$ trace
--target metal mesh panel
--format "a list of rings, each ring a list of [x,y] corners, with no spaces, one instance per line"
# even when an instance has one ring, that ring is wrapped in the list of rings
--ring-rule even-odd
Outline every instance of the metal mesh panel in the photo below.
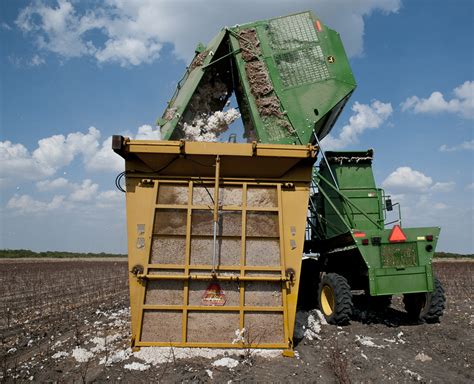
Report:
[[[323,52],[318,42],[318,37],[311,18],[308,13],[271,20],[269,24],[269,30],[270,44],[272,48],[276,53],[274,57],[281,77],[282,82],[285,87],[290,87],[310,83],[327,79],[330,75]]]
[[[294,86],[309,83],[326,79],[330,77],[329,70],[328,70],[322,50],[320,46],[313,46],[313,47],[291,52],[280,54],[275,56],[275,60],[280,73],[282,82],[285,87]]]
[[[396,244],[385,244],[381,246],[381,251],[382,263],[384,267],[412,266],[417,266],[417,252],[415,243],[398,243]]]
[[[271,47],[277,51],[298,49],[308,43],[317,42],[318,38],[309,13],[304,13],[302,14],[294,15],[271,20],[269,24],[269,32]]]

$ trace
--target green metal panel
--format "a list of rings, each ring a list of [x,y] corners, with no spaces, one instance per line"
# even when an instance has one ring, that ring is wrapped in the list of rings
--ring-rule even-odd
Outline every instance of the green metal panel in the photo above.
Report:
[[[326,223],[326,236],[329,238],[347,231],[347,222],[351,229],[379,229],[383,227],[382,191],[376,187],[371,165],[373,153],[369,151],[356,151],[326,152],[326,156],[330,165],[332,173],[339,189],[332,188],[324,181],[318,184],[319,190],[325,191],[327,199],[321,193],[319,205],[322,209]],[[320,167],[320,174],[324,180],[333,183],[330,171],[326,164],[322,163]]]
[[[355,88],[356,84],[346,55],[338,33],[327,27],[310,12],[301,13],[243,25],[232,30],[237,33],[243,30],[256,28],[263,59],[276,94],[280,102],[282,111],[295,131],[293,135],[286,132],[271,132],[270,124],[263,122],[255,124],[258,138],[280,143],[307,143],[313,141],[312,132],[314,127],[320,139],[329,133],[340,111]],[[262,117],[258,113],[253,115],[256,121]],[[245,65],[242,61],[238,65]]]
[[[425,292],[433,290],[433,284],[432,269],[430,265],[423,268],[412,268],[401,271],[396,269],[391,275],[386,269],[378,270],[373,271],[376,272],[370,278],[370,291],[371,295],[388,295],[408,293]]]
[[[223,42],[227,32],[223,29],[209,44],[205,50],[199,53],[197,51],[195,57],[183,77],[179,82],[176,90],[161,118],[156,123],[161,126],[162,140],[170,140],[173,133],[185,112],[192,97],[202,80],[205,72],[201,67],[209,64],[213,60],[214,56],[210,53],[216,51]],[[200,65],[193,65],[198,62],[199,61]]]
[[[319,140],[328,134],[356,85],[348,60],[338,33],[327,27],[310,12],[296,14],[242,25],[223,30],[204,50],[196,56],[163,116],[158,122],[162,127],[164,139],[180,139],[180,128],[185,118],[190,118],[191,110],[188,106],[194,93],[204,86],[205,81],[213,81],[213,76],[206,77],[205,73],[211,70],[218,62],[220,74],[227,73],[231,79],[233,90],[236,94],[246,131],[250,139],[265,143],[294,144],[306,144],[314,141],[313,129],[318,134]],[[255,81],[265,86],[263,91],[256,90]]]
[[[369,239],[369,245],[362,245],[362,238],[354,238],[354,242],[357,246],[367,266],[369,274],[369,286],[371,295],[379,295],[424,292],[433,290],[432,258],[435,250],[440,231],[440,227],[423,227],[419,228],[401,228],[407,238],[406,242],[390,243],[389,238],[392,229],[376,230],[364,230],[365,238]],[[373,243],[372,237],[380,237],[380,245]],[[426,235],[433,235],[433,241],[426,241]],[[426,247],[432,247],[429,252]]]

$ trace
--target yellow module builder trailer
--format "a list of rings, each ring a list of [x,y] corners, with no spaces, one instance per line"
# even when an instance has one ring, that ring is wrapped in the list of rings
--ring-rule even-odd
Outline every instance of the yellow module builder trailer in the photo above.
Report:
[[[316,147],[309,145],[246,144],[175,141],[143,141],[113,136],[113,150],[125,159],[126,195],[132,334],[132,346],[229,347],[281,348],[291,355],[310,186],[313,164],[316,158]]]

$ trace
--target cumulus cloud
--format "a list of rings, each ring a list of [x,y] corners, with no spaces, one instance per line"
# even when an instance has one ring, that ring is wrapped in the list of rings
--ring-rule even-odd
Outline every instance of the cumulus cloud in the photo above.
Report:
[[[112,141],[112,137],[110,136],[105,140],[97,151],[91,156],[87,160],[85,164],[88,170],[97,171],[108,171],[119,172],[124,170],[124,160],[111,149]],[[129,133],[128,135],[131,139],[140,140],[161,140],[161,133],[158,127],[154,128],[149,125],[141,125],[138,129],[136,134]]]
[[[39,55],[35,54],[31,59],[29,63],[29,65],[35,67],[35,66],[39,66],[43,64],[45,64],[45,60],[41,57]]]
[[[137,133],[133,138],[136,140],[161,140],[161,132],[159,128],[158,127],[154,128],[152,126],[148,125],[143,125],[138,128]]]
[[[410,110],[416,113],[438,114],[439,113],[453,113],[468,119],[474,119],[474,81],[467,81],[453,90],[454,97],[450,100],[446,100],[443,94],[438,91],[433,92],[428,98],[420,98],[417,96],[412,96],[406,99],[401,105],[402,111]]]
[[[392,193],[401,195],[413,193],[446,192],[451,192],[455,187],[456,183],[451,181],[449,182],[433,182],[433,179],[419,171],[413,169],[407,166],[398,167],[398,168],[387,177],[382,183],[383,188],[391,192]]]
[[[49,175],[50,169],[45,169],[38,162],[34,160],[26,147],[21,144],[16,144],[7,140],[7,141],[0,142],[0,158],[2,165],[0,168],[0,178],[2,185],[8,184],[8,181],[17,177],[21,177],[27,179],[35,179]]]
[[[72,187],[72,184],[66,179],[62,177],[51,180],[47,179],[47,180],[40,181],[36,183],[36,186],[38,190],[43,192],[46,191],[51,191],[60,189],[64,189]]]
[[[291,2],[278,2],[267,0],[256,2],[248,0],[225,2],[217,0],[208,0],[205,4],[192,0],[185,0],[176,2],[149,0],[138,1],[108,0],[92,9],[76,8],[74,1],[58,0],[56,4],[36,2],[22,9],[17,18],[16,24],[26,35],[35,37],[35,44],[40,49],[55,53],[66,58],[85,56],[93,57],[99,63],[116,62],[124,66],[148,63],[158,58],[165,43],[171,43],[178,58],[189,60],[194,52],[194,48],[198,40],[208,42],[224,25],[233,25],[310,9],[314,11],[322,20],[341,34],[350,57],[363,54],[364,18],[376,11],[380,11],[386,14],[398,12],[401,0],[361,0],[353,3],[343,0],[321,0],[316,3],[311,0],[295,0]],[[91,39],[91,32],[101,36],[102,43]]]
[[[326,136],[323,140],[322,143],[324,150],[337,150],[359,142],[359,137],[365,130],[379,128],[389,117],[394,112],[390,103],[385,103],[375,100],[369,105],[367,104],[361,104],[356,101],[352,107],[352,111],[355,113],[349,118],[349,124],[345,125],[337,137],[330,135]]]
[[[89,179],[87,179],[82,182],[82,184],[76,187],[69,197],[70,201],[81,202],[85,202],[93,200],[97,193],[99,185],[94,183]]]
[[[114,208],[124,204],[125,194],[116,190],[99,191],[98,184],[94,183],[88,178],[80,183],[72,183],[66,180],[67,184],[62,181],[56,183],[66,186],[72,190],[69,195],[55,195],[48,201],[39,200],[27,194],[20,195],[16,194],[9,199],[6,205],[6,209],[12,213],[20,215],[31,214],[35,215],[49,213],[71,211],[78,212],[87,206],[89,210],[97,208],[101,209]],[[58,179],[51,181],[45,191],[51,191],[53,185]]]
[[[445,144],[444,143],[441,147],[440,145],[439,151],[444,152],[450,152],[466,150],[474,150],[474,140],[469,140],[471,141],[465,141],[458,145],[453,146],[449,146]]]
[[[87,133],[76,132],[65,135],[55,135],[39,140],[37,148],[31,152],[22,144],[8,141],[0,141],[0,160],[3,164],[0,168],[0,186],[6,186],[17,180],[41,180],[52,176],[59,170],[69,165],[75,158],[80,157],[86,169],[90,171],[106,171],[119,172],[124,169],[124,160],[112,151],[111,147],[112,137],[110,136],[101,142],[101,132],[94,127],[90,127]],[[131,133],[127,135],[133,139],[148,140],[159,140],[161,136],[159,128],[154,128],[149,125],[141,125],[135,134]],[[37,183],[37,188],[42,191],[55,189],[66,186],[62,180],[56,179],[51,181],[45,180]]]
[[[419,192],[425,192],[429,189],[433,182],[432,178],[418,171],[414,170],[409,167],[406,166],[398,168],[393,172],[383,181],[382,186],[387,189],[394,193]]]
[[[86,169],[93,171],[110,171],[119,172],[124,170],[124,160],[119,156],[111,149],[112,141],[112,137],[109,137],[103,142],[98,151],[95,152],[92,156],[88,158],[85,164]]]
[[[96,198],[96,202],[97,206],[101,208],[105,208],[113,206],[123,205],[124,203],[125,198],[125,194],[117,190],[107,190],[109,191],[104,191],[99,193]]]
[[[14,211],[20,214],[38,213],[42,213],[50,211],[55,210],[62,206],[65,197],[60,195],[54,196],[51,201],[47,202],[39,201],[28,195],[21,195],[15,194],[7,203],[6,208]]]
[[[454,182],[437,182],[432,186],[431,190],[437,192],[450,192],[454,190],[456,183]]]
[[[8,141],[0,142],[0,159],[2,162],[2,167],[0,167],[0,180],[2,180],[2,184],[8,184],[8,180],[17,179],[37,180],[53,175],[60,169],[70,164],[77,155],[82,155],[85,159],[91,156],[96,152],[99,145],[100,132],[95,127],[90,127],[87,133],[77,132],[66,135],[56,135],[38,140],[38,147],[31,153],[21,144]]]

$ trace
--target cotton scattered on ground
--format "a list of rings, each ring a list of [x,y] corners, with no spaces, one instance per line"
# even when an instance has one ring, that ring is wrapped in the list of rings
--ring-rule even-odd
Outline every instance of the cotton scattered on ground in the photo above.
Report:
[[[417,381],[422,381],[423,379],[419,374],[408,369],[405,369],[404,372]]]
[[[216,367],[221,367],[234,368],[238,366],[239,362],[236,360],[232,358],[225,357],[223,358],[222,358],[213,362],[212,365]]]
[[[76,360],[78,362],[83,363],[89,361],[94,355],[93,353],[83,348],[77,347],[73,349],[72,355]]]
[[[384,348],[387,346],[383,345],[378,345],[373,342],[373,338],[368,336],[362,336],[356,335],[356,341],[360,343],[362,345],[375,348]]]
[[[137,358],[149,364],[156,365],[181,359],[190,359],[196,357],[200,357],[208,359],[213,359],[222,356],[239,356],[243,355],[245,351],[241,349],[221,349],[199,348],[182,348],[160,347],[147,347],[145,348],[141,348],[140,351],[133,353],[133,357]],[[265,358],[272,358],[281,357],[282,350],[268,349],[251,349],[252,356],[257,356]]]
[[[60,358],[69,356],[69,353],[64,351],[59,351],[61,352],[58,352],[53,355],[52,356],[53,359],[58,359]]]
[[[319,332],[320,334],[322,323],[320,319],[325,317],[318,310],[313,310],[309,311],[298,311],[296,315],[296,319],[294,335],[295,339],[302,339],[304,338],[310,340],[320,339]]]
[[[418,361],[424,362],[429,361],[433,360],[432,359],[431,357],[427,355],[422,352],[420,353],[419,353],[415,356],[415,360]]]
[[[126,349],[117,351],[114,351],[111,355],[107,357],[108,358],[104,357],[99,361],[99,364],[109,366],[116,363],[120,362],[129,358],[131,354],[132,353],[130,348]]]
[[[211,370],[207,369],[206,368],[206,372],[210,379],[212,380],[213,378],[213,372]]]
[[[95,353],[105,351],[106,349],[110,349],[112,343],[122,338],[122,336],[118,334],[114,334],[116,335],[111,335],[104,337],[94,337],[90,342],[96,345],[92,349],[91,347],[91,352]]]
[[[124,365],[124,368],[129,370],[133,370],[144,371],[150,368],[150,365],[140,363],[136,362],[135,362],[128,364]]]

